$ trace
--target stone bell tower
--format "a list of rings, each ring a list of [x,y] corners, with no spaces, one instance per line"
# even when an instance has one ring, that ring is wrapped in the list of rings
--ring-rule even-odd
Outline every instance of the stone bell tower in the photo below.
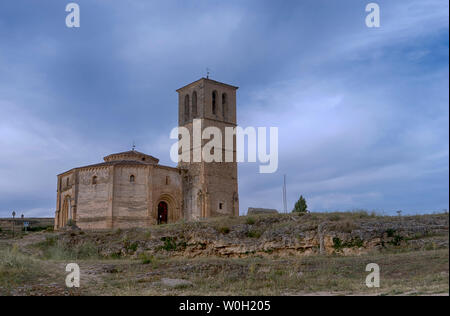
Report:
[[[177,90],[179,97],[179,126],[187,128],[190,132],[190,148],[181,148],[185,152],[189,150],[190,162],[180,162],[178,167],[182,169],[183,211],[186,220],[228,215],[239,216],[239,205],[236,154],[236,141],[234,136],[233,143],[233,162],[225,162],[225,127],[235,128],[237,123],[236,118],[236,95],[237,87],[212,80],[208,78],[202,78]],[[202,156],[201,161],[194,161],[193,152],[202,148],[210,139],[202,140],[201,136],[204,130],[209,127],[218,127],[222,133],[222,147],[211,149],[211,153],[221,152],[222,157],[221,162],[205,162]],[[201,133],[194,134],[194,121],[197,128]],[[200,140],[194,141],[194,137],[200,138]]]

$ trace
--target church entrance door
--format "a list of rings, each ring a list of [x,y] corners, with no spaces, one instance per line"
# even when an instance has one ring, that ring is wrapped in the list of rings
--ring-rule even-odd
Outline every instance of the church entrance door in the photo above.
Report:
[[[162,201],[158,203],[158,224],[167,224],[168,220],[168,206],[166,202]]]

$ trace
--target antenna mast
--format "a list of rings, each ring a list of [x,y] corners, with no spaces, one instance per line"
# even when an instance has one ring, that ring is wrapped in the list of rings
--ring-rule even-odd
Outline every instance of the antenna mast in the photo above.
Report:
[[[284,175],[283,180],[283,203],[284,213],[287,213],[287,198],[286,181],[286,175]]]

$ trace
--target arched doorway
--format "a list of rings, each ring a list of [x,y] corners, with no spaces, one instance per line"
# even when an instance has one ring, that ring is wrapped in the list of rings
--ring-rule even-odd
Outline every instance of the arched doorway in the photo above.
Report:
[[[64,199],[62,209],[60,213],[60,223],[59,227],[65,227],[70,219],[71,219],[71,200],[70,196],[66,196]]]
[[[168,205],[166,202],[162,201],[158,203],[158,220],[157,218],[158,224],[167,224],[168,220]]]

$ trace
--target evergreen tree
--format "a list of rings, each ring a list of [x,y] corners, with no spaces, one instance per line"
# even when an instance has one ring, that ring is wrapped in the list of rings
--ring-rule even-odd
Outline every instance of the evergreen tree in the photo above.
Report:
[[[301,195],[299,199],[296,203],[294,208],[292,212],[305,213],[307,212],[307,204],[305,198]]]

